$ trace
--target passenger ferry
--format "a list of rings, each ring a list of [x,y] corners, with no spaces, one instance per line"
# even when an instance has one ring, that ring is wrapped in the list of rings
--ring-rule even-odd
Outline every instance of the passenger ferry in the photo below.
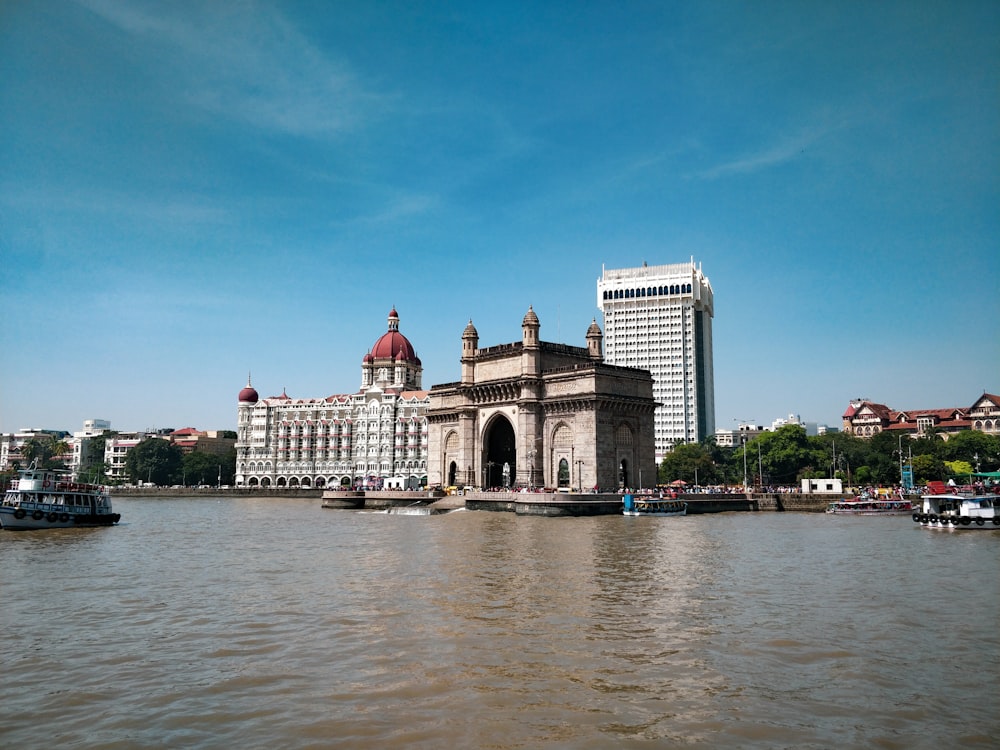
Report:
[[[972,487],[959,489],[946,488],[941,483],[935,482],[928,485],[929,493],[922,496],[922,506],[919,511],[912,514],[913,521],[924,528],[962,530],[1000,530],[1000,494],[982,494]]]
[[[625,494],[623,500],[623,515],[630,516],[681,516],[686,515],[687,503],[676,499],[668,499],[651,496],[641,496],[635,497],[630,494]]]
[[[862,495],[849,500],[843,500],[829,503],[825,513],[834,514],[857,515],[898,515],[911,513],[913,509],[912,502],[901,498],[877,497],[866,496]]]
[[[115,525],[120,519],[120,514],[113,513],[111,500],[105,487],[93,484],[72,482],[68,472],[38,469],[33,466],[19,472],[21,478],[13,480],[0,505],[0,528],[11,530],[22,530],[106,526]]]

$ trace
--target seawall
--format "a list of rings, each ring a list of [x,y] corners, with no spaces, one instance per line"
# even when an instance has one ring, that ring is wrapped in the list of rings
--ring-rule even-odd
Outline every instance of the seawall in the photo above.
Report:
[[[545,493],[485,492],[467,491],[461,495],[444,495],[439,492],[416,491],[333,491],[316,488],[211,488],[176,487],[122,488],[111,489],[112,497],[217,497],[306,498],[322,500],[322,507],[330,509],[383,509],[407,507],[427,507],[433,512],[444,512],[460,508],[497,512],[512,512],[519,515],[569,516],[618,515],[622,509],[622,495],[615,493]],[[852,495],[785,493],[731,493],[727,494],[681,493],[678,497],[688,502],[688,515],[728,512],[786,511],[795,512],[824,512],[829,503]]]

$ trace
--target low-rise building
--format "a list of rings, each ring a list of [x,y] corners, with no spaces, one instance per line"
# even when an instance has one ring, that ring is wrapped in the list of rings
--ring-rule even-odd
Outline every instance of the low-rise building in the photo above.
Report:
[[[867,439],[883,431],[914,436],[921,436],[932,430],[946,439],[949,435],[968,430],[975,430],[994,435],[1000,434],[1000,396],[984,392],[970,407],[954,407],[923,409],[895,410],[885,405],[862,398],[851,401],[843,416],[843,432]]]

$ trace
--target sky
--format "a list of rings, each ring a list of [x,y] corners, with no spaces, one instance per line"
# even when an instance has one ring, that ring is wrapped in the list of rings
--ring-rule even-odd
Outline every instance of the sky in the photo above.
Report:
[[[9,0],[0,4],[0,303],[0,433],[29,428],[80,430],[85,419],[110,419],[113,429],[235,429],[238,391],[250,380],[262,396],[323,397],[359,390],[362,358],[383,332],[392,307],[423,363],[423,387],[460,379],[461,333],[471,318],[485,347],[520,340],[523,314],[533,306],[544,340],[580,346],[597,309],[596,283],[604,268],[696,262],[713,284],[716,426],[788,417],[837,426],[850,400],[863,396],[897,409],[968,407],[984,392],[1000,393],[1000,4],[993,2],[583,2],[142,2],[134,0]]]

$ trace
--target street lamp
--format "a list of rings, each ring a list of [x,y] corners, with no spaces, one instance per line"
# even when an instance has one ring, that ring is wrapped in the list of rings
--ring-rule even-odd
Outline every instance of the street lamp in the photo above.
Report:
[[[735,418],[732,420],[738,423],[738,430],[739,430],[743,456],[743,482],[744,492],[748,491],[746,452],[746,430],[743,429],[745,425],[748,425],[748,421]]]

